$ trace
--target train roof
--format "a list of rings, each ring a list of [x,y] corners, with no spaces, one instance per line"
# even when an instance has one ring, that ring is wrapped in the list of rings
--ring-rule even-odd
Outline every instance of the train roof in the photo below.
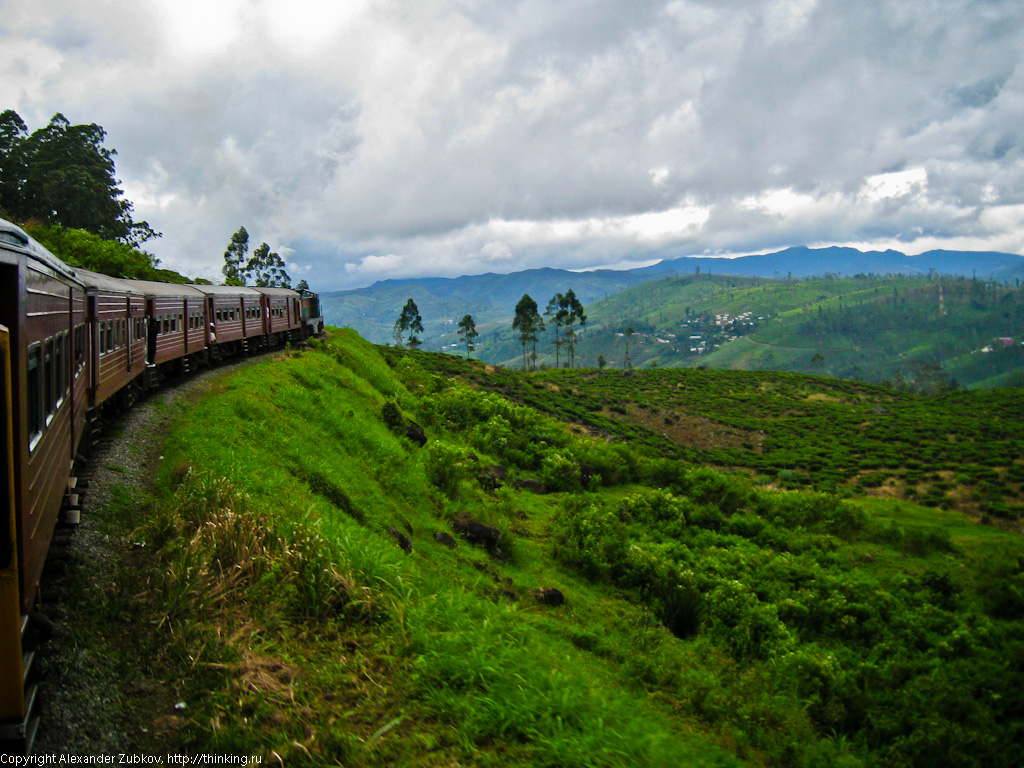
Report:
[[[270,296],[281,296],[294,297],[298,295],[298,292],[292,289],[275,287],[256,287],[253,289],[262,294]]]
[[[203,294],[196,286],[189,284],[179,284],[140,280],[131,280],[125,279],[118,281],[132,286],[147,296],[171,297],[202,298]]]
[[[202,284],[192,286],[206,295],[217,296],[244,296],[257,297],[261,294],[255,289],[250,287],[221,285],[209,285]]]
[[[80,268],[75,268],[74,273],[87,288],[139,295],[145,295],[145,291],[134,283],[139,282],[116,278],[100,273]]]
[[[0,217],[0,243],[15,247],[25,252],[33,258],[43,263],[68,278],[75,279],[75,270],[56,257],[41,244],[16,225]]]

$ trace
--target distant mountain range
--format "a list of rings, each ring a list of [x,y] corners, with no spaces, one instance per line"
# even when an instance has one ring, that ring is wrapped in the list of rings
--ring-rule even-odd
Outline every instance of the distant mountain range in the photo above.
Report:
[[[408,297],[415,299],[425,325],[424,349],[437,349],[457,341],[453,331],[464,314],[472,314],[481,333],[511,322],[518,299],[526,292],[536,300],[542,312],[552,295],[572,288],[585,305],[633,286],[672,275],[700,273],[781,279],[830,274],[848,276],[861,274],[906,275],[949,274],[1011,282],[1024,277],[1024,257],[1010,253],[936,250],[913,256],[892,250],[863,252],[853,248],[832,247],[824,248],[793,247],[778,252],[732,258],[683,257],[668,259],[652,266],[630,270],[601,270],[582,272],[545,268],[500,275],[490,274],[452,278],[426,278],[379,281],[366,288],[320,294],[327,324],[353,328],[373,343],[390,342],[392,327]]]
[[[1013,253],[935,250],[912,256],[893,250],[864,252],[854,248],[832,247],[816,249],[800,246],[772,253],[731,258],[682,257],[663,261],[658,264],[633,271],[648,272],[661,277],[665,272],[692,273],[699,269],[706,273],[774,278],[820,276],[827,274],[850,276],[858,274],[893,275],[926,275],[931,272],[1005,281],[1024,277],[1024,257]]]

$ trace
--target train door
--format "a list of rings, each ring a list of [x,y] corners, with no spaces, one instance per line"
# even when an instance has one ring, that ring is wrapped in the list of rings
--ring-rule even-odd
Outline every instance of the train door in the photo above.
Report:
[[[159,323],[155,314],[156,308],[154,299],[146,298],[146,305],[147,327],[147,364],[151,365],[155,364],[157,351],[158,337],[160,332]]]
[[[10,334],[5,326],[0,325],[0,727],[6,722],[23,720],[25,715],[20,626],[20,601],[18,576],[17,541],[14,495],[12,408],[10,365]]]

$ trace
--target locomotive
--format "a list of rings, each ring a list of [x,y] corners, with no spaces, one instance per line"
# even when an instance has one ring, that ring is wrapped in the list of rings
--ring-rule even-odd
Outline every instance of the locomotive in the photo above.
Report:
[[[226,358],[305,339],[324,331],[318,295],[307,290],[164,283],[114,278],[66,265],[17,226],[0,218],[0,750],[29,751],[39,720],[34,714],[37,686],[33,681],[30,617],[38,602],[39,582],[57,523],[76,523],[80,504],[75,471],[105,415],[130,407],[139,397],[165,380]]]

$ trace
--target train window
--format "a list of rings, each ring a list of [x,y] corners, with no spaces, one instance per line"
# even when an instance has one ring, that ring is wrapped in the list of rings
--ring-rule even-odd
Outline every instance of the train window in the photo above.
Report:
[[[43,425],[42,369],[42,347],[38,343],[31,346],[28,351],[27,372],[27,385],[28,427],[29,449],[34,449],[42,433]]]
[[[43,365],[44,403],[46,415],[46,422],[47,426],[52,419],[55,410],[56,394],[54,376],[54,341],[51,337],[44,342]]]
[[[65,338],[62,333],[55,338],[54,349],[54,380],[56,407],[59,407],[63,401],[64,393],[64,354]]]
[[[108,352],[112,351],[115,347],[114,338],[114,322],[115,321],[111,320],[107,322],[107,348],[106,348]]]
[[[85,326],[81,324],[75,328],[74,337],[75,373],[76,377],[83,370],[85,363]]]
[[[101,357],[105,354],[105,323],[101,322],[98,325],[99,342],[97,348]]]
[[[169,333],[170,329],[170,316],[164,315],[162,318],[162,331],[164,334]]]
[[[170,328],[171,332],[177,332],[177,316],[170,316]]]

